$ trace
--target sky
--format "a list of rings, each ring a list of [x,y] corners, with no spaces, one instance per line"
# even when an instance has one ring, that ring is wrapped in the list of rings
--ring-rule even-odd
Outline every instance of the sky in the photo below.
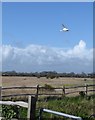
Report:
[[[3,71],[8,71],[13,70],[23,72],[49,71],[66,72],[92,72],[93,70],[93,64],[92,66],[93,60],[93,3],[91,2],[24,2],[13,2],[15,3],[10,2],[6,2],[2,4],[2,33],[3,38],[1,48],[2,46],[2,59],[3,57],[2,65]],[[62,24],[63,24],[71,31],[67,32],[60,32],[60,29],[62,29]]]

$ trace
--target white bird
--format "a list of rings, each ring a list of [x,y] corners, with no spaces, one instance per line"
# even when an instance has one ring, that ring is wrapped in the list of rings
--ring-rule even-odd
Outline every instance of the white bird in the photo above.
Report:
[[[67,29],[62,23],[63,29],[59,30],[62,31],[66,32],[70,30],[68,29]]]

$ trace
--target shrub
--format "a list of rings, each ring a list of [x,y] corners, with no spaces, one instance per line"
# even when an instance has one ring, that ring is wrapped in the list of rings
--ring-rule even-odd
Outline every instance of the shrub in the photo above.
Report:
[[[85,92],[84,91],[80,91],[79,93],[81,97],[84,97],[85,96]]]
[[[48,90],[54,90],[54,89],[51,85],[45,84],[44,87]]]

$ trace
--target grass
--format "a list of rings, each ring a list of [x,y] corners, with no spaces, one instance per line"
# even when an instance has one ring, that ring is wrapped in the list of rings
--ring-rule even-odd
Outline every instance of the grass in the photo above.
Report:
[[[60,100],[52,100],[52,99],[47,102],[41,103],[39,103],[39,106],[43,106],[45,108],[52,110],[61,112],[73,115],[82,117],[83,119],[84,120],[89,120],[88,116],[89,117],[92,113],[93,115],[93,98],[95,101],[95,98],[94,97],[90,97],[86,98],[80,97],[76,96],[78,97],[66,97]],[[63,118],[55,115],[54,115],[46,113],[43,113],[43,118],[48,119],[52,117],[52,119],[60,119],[58,118],[62,119]]]
[[[0,118],[1,116],[2,110],[2,106],[0,104]]]
[[[50,97],[50,96],[48,97],[39,99],[39,101],[37,103],[37,119],[39,114],[39,109],[42,108],[44,108],[56,111],[65,113],[73,115],[82,117],[83,119],[84,120],[95,120],[95,119],[89,119],[89,116],[93,114],[93,100],[95,100],[95,96],[94,95],[92,96],[87,96],[89,97],[83,96],[85,97],[80,96],[72,97],[63,97],[65,98],[57,97]],[[10,107],[12,106],[4,106],[2,107],[3,113],[2,111],[4,117],[5,116],[7,119],[8,120],[9,117],[15,117],[17,116],[16,113],[17,108],[14,106]],[[62,120],[60,119],[65,120],[69,120],[69,119],[61,117],[56,115],[45,113],[43,113],[42,116],[43,116],[43,120],[50,120],[48,119],[57,120],[59,119]],[[19,108],[20,118],[26,118],[27,116],[27,109],[23,108]],[[9,114],[12,113],[12,115]]]

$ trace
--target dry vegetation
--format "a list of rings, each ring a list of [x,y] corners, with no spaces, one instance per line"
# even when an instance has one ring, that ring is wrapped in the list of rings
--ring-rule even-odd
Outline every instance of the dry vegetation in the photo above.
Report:
[[[86,79],[87,78],[68,78],[69,77],[65,78],[67,77],[60,78],[48,79],[44,77],[39,78],[35,77],[16,77],[18,76],[12,77],[4,77],[3,75],[2,80],[2,85],[3,87],[14,86],[35,86],[39,84],[41,86],[43,86],[45,84],[49,84],[54,87],[62,87],[63,85],[68,86],[83,85],[86,83],[87,84],[93,84],[93,79],[89,78]],[[84,79],[85,79],[87,80],[85,81]]]
[[[74,78],[68,77],[56,78],[52,79],[48,78],[48,79],[44,77],[39,78],[35,77],[22,77],[12,76],[10,77],[6,76],[8,77],[3,76],[2,79],[2,87],[7,87],[20,86],[24,87],[29,86],[37,86],[39,84],[40,86],[44,86],[45,84],[49,85],[53,87],[60,87],[67,86],[65,87],[75,86],[89,84],[87,85],[92,84],[93,84],[93,79],[89,78]],[[12,90],[7,90],[2,92],[3,95],[10,94],[14,94],[29,93],[36,93],[36,90],[34,89],[31,90],[27,89],[28,90],[24,89],[19,90],[14,89],[16,90],[10,89]],[[81,91],[85,89],[82,88],[75,88],[71,90],[70,90],[65,91],[68,92],[80,90]],[[57,90],[55,91],[52,92],[58,93],[62,93],[62,90]],[[44,92],[48,93],[48,91],[41,91],[41,93]],[[49,95],[51,92],[50,90]]]

